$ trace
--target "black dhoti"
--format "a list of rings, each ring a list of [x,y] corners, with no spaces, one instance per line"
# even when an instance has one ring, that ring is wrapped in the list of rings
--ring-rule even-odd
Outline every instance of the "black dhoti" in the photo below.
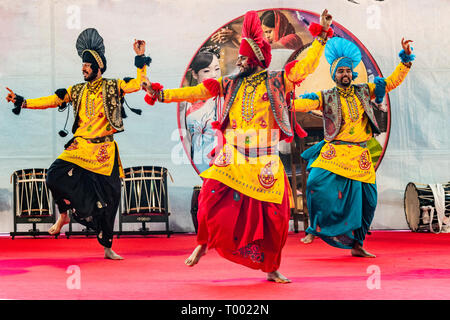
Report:
[[[97,233],[97,239],[102,246],[111,248],[113,240],[113,232],[115,219],[120,202],[121,192],[121,185],[118,162],[118,157],[116,153],[113,170],[110,176],[95,173],[82,168],[74,164],[60,159],[56,159],[47,171],[47,175],[46,182],[58,207],[60,213],[68,212],[66,210],[72,209],[72,217],[79,223],[93,230]],[[67,204],[64,200],[69,200],[70,204]]]

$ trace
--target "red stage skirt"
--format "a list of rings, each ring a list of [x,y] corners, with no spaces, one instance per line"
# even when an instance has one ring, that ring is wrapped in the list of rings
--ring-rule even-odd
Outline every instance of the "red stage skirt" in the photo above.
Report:
[[[220,255],[229,260],[253,269],[260,269],[264,272],[272,272],[279,269],[281,258],[281,253],[286,241],[289,227],[290,212],[288,187],[290,188],[287,176],[285,174],[285,190],[282,204],[260,201],[244,195],[218,181],[211,179],[205,179],[199,195],[198,228],[197,240],[199,244],[207,244],[209,249],[215,248]]]

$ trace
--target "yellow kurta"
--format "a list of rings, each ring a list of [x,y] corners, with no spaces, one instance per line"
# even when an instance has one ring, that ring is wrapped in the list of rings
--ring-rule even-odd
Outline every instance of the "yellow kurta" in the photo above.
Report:
[[[264,70],[245,79],[238,91],[234,102],[229,111],[229,121],[225,133],[226,143],[210,168],[202,172],[200,176],[204,178],[214,179],[245,195],[261,201],[271,202],[281,204],[284,195],[285,179],[284,167],[278,155],[267,151],[264,155],[255,151],[278,145],[279,139],[279,129],[272,112],[265,81],[260,81],[254,90],[254,95],[249,93],[245,94],[246,82],[252,79],[265,76],[267,71]],[[303,60],[297,62],[288,74],[284,73],[284,79],[286,91],[294,89],[292,83],[302,80],[316,69],[325,46],[315,39],[306,56]],[[188,87],[164,90],[164,102],[168,103],[173,102],[205,100],[213,97],[202,83],[194,87]],[[222,78],[219,78],[220,92],[223,97],[223,87]]]
[[[332,142],[326,140],[326,144],[322,147],[320,155],[313,163],[310,167],[318,167],[332,172],[347,178],[367,183],[375,183],[376,177],[370,154],[367,147],[351,144],[339,143],[339,141],[355,143],[364,143],[370,140],[373,136],[371,127],[367,116],[361,103],[354,93],[352,86],[346,90],[341,90],[340,95],[340,100],[342,108],[342,116],[343,122],[337,135]],[[323,111],[323,98],[321,92],[317,92],[318,100],[308,99],[296,99],[294,104],[296,112],[307,112],[313,110],[319,110]],[[386,92],[393,90],[403,81],[410,69],[401,62],[392,74],[392,75],[385,79],[386,83]],[[371,99],[375,98],[375,83],[368,83]]]
[[[96,143],[87,140],[111,135],[117,132],[109,123],[105,114],[103,103],[102,88],[101,84],[103,79],[101,78],[91,83],[87,83],[82,95],[79,111],[79,118],[78,127],[74,135],[76,137],[72,143],[58,158],[75,164],[85,169],[99,174],[110,175],[114,165],[115,153],[117,152],[120,174],[122,178],[124,175],[118,151],[118,147],[115,141]],[[65,102],[71,102],[71,91],[72,87],[69,87],[63,100],[59,99],[56,94],[46,97],[26,100],[26,108],[31,109],[40,109],[53,108],[58,106]],[[137,77],[127,82],[119,79],[118,84],[121,91],[125,94],[135,92],[140,90],[142,77],[146,75],[146,66],[137,69]]]

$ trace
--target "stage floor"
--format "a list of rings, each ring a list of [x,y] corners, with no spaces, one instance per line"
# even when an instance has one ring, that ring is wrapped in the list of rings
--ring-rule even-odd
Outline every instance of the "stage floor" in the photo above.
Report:
[[[378,256],[373,259],[351,257],[350,251],[330,247],[319,239],[308,245],[299,242],[304,233],[290,233],[284,250],[280,271],[293,281],[289,284],[276,284],[265,280],[265,274],[230,262],[220,257],[215,250],[210,250],[194,268],[184,266],[184,261],[195,246],[195,234],[174,234],[169,239],[165,236],[127,237],[114,238],[113,249],[126,259],[122,261],[103,260],[103,251],[95,239],[83,237],[59,238],[39,237],[35,239],[27,237],[18,237],[13,240],[9,237],[0,238],[0,299],[39,300],[59,299],[72,300],[80,299],[121,300],[297,300],[398,299],[407,300],[450,299],[450,234],[427,234],[402,231],[373,231],[366,241],[365,248]]]

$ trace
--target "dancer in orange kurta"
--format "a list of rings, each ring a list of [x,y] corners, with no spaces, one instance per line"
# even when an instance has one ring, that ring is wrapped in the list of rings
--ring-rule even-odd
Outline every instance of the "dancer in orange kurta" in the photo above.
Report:
[[[68,211],[72,210],[72,217],[78,222],[96,231],[98,242],[104,247],[105,259],[122,260],[112,249],[114,223],[121,196],[121,184],[120,177],[124,176],[119,154],[118,147],[113,135],[124,130],[122,118],[124,114],[121,101],[124,95],[140,90],[142,78],[146,73],[146,67],[151,61],[150,57],[145,57],[145,42],[140,40],[134,42],[135,62],[137,69],[137,77],[128,81],[117,79],[106,79],[101,76],[106,70],[103,40],[95,29],[90,28],[83,31],[78,37],[76,47],[83,62],[82,70],[85,82],[77,84],[66,89],[58,89],[54,95],[33,99],[25,99],[11,90],[6,99],[17,106],[13,111],[18,115],[21,109],[43,109],[60,107],[70,103],[73,107],[75,121],[72,130],[74,137],[67,143],[63,152],[48,169],[46,182],[58,207],[60,214],[58,220],[49,230],[49,234],[58,234],[64,224],[69,223]]]
[[[291,189],[281,161],[276,150],[280,139],[292,139],[294,132],[291,128],[286,93],[293,90],[293,84],[303,80],[316,69],[323,51],[332,17],[325,10],[321,17],[320,35],[312,44],[305,59],[292,62],[282,71],[267,71],[271,58],[271,46],[264,38],[259,18],[255,11],[247,12],[244,19],[242,38],[237,65],[240,71],[239,75],[227,76],[217,79],[209,79],[196,86],[176,89],[163,90],[159,84],[147,82],[143,84],[148,93],[145,100],[152,103],[158,100],[165,103],[187,101],[192,102],[220,96],[224,98],[223,105],[218,113],[214,126],[219,132],[221,144],[217,147],[211,167],[200,174],[204,180],[199,198],[197,247],[185,262],[189,266],[194,266],[209,248],[215,248],[219,254],[229,260],[267,273],[267,280],[283,283],[291,282],[278,271],[281,260],[281,252],[287,238],[290,214],[290,201]]]

